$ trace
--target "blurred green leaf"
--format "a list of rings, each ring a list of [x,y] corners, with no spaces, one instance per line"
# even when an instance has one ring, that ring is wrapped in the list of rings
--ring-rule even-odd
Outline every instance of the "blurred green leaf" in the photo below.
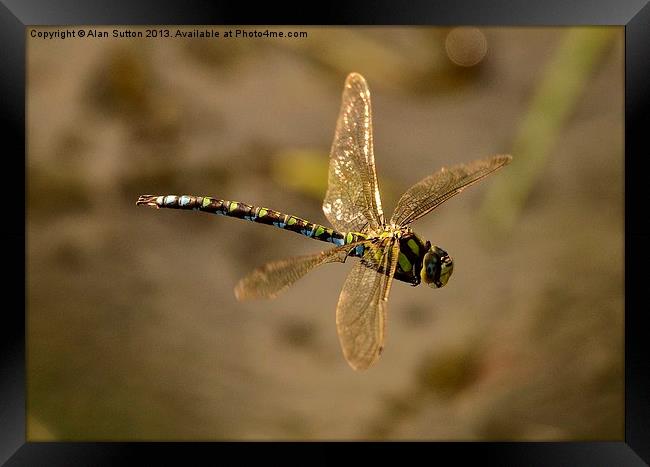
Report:
[[[550,153],[579,99],[586,84],[610,43],[616,36],[618,28],[595,27],[587,28],[582,27],[569,30],[546,68],[531,102],[528,113],[524,117],[512,147],[513,162],[506,168],[507,174],[496,179],[487,192],[481,211],[480,220],[504,234],[511,230],[525,204],[529,194],[541,175],[548,161]]]

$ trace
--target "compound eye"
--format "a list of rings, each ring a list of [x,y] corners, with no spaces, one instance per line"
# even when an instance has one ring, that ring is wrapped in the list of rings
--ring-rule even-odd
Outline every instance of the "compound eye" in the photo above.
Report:
[[[428,254],[426,258],[425,256],[426,272],[427,276],[432,280],[435,274],[436,270],[438,266],[438,259],[435,255],[431,254]]]

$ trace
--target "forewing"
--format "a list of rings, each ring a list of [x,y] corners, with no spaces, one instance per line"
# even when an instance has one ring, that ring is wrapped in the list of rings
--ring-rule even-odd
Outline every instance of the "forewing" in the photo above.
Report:
[[[326,217],[337,230],[347,232],[351,231],[362,232],[371,230],[378,231],[384,221],[377,181],[373,149],[372,122],[370,94],[365,78],[356,73],[351,73],[346,79],[342,98],[342,102],[330,155],[327,192],[323,204],[323,210]]]
[[[377,360],[383,348],[385,335],[385,324],[389,291],[397,265],[399,250],[399,242],[393,238],[388,238],[372,247],[367,246],[362,261],[356,263],[346,279],[340,295],[336,313],[337,330],[344,356],[351,367],[356,370],[367,369]]]
[[[290,286],[313,269],[323,264],[335,262],[344,262],[351,249],[364,242],[363,241],[337,247],[324,252],[281,260],[268,263],[256,269],[239,281],[234,290],[236,298],[241,301],[250,299],[273,298]]]
[[[491,173],[509,163],[513,157],[506,155],[498,155],[464,164],[459,165],[449,168],[445,168],[425,178],[407,190],[399,200],[391,219],[392,224],[403,227],[428,213],[469,186],[479,181]]]

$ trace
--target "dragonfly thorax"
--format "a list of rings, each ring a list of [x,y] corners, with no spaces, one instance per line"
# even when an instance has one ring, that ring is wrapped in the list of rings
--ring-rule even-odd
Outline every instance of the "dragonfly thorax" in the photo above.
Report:
[[[430,243],[423,240],[409,229],[402,229],[394,234],[399,240],[400,251],[399,254],[397,268],[394,275],[394,279],[409,283],[414,286],[421,284],[421,273],[424,258],[430,247]]]

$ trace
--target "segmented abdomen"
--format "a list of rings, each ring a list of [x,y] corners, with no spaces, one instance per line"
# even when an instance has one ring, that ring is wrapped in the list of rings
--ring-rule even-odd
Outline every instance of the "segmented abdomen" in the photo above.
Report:
[[[249,205],[241,202],[224,200],[208,197],[188,195],[142,195],[135,204],[147,205],[162,208],[194,210],[232,217],[273,226],[298,233],[307,237],[339,245],[355,242],[363,238],[362,234],[339,232],[321,225],[312,223],[298,217],[285,214],[271,209]]]

